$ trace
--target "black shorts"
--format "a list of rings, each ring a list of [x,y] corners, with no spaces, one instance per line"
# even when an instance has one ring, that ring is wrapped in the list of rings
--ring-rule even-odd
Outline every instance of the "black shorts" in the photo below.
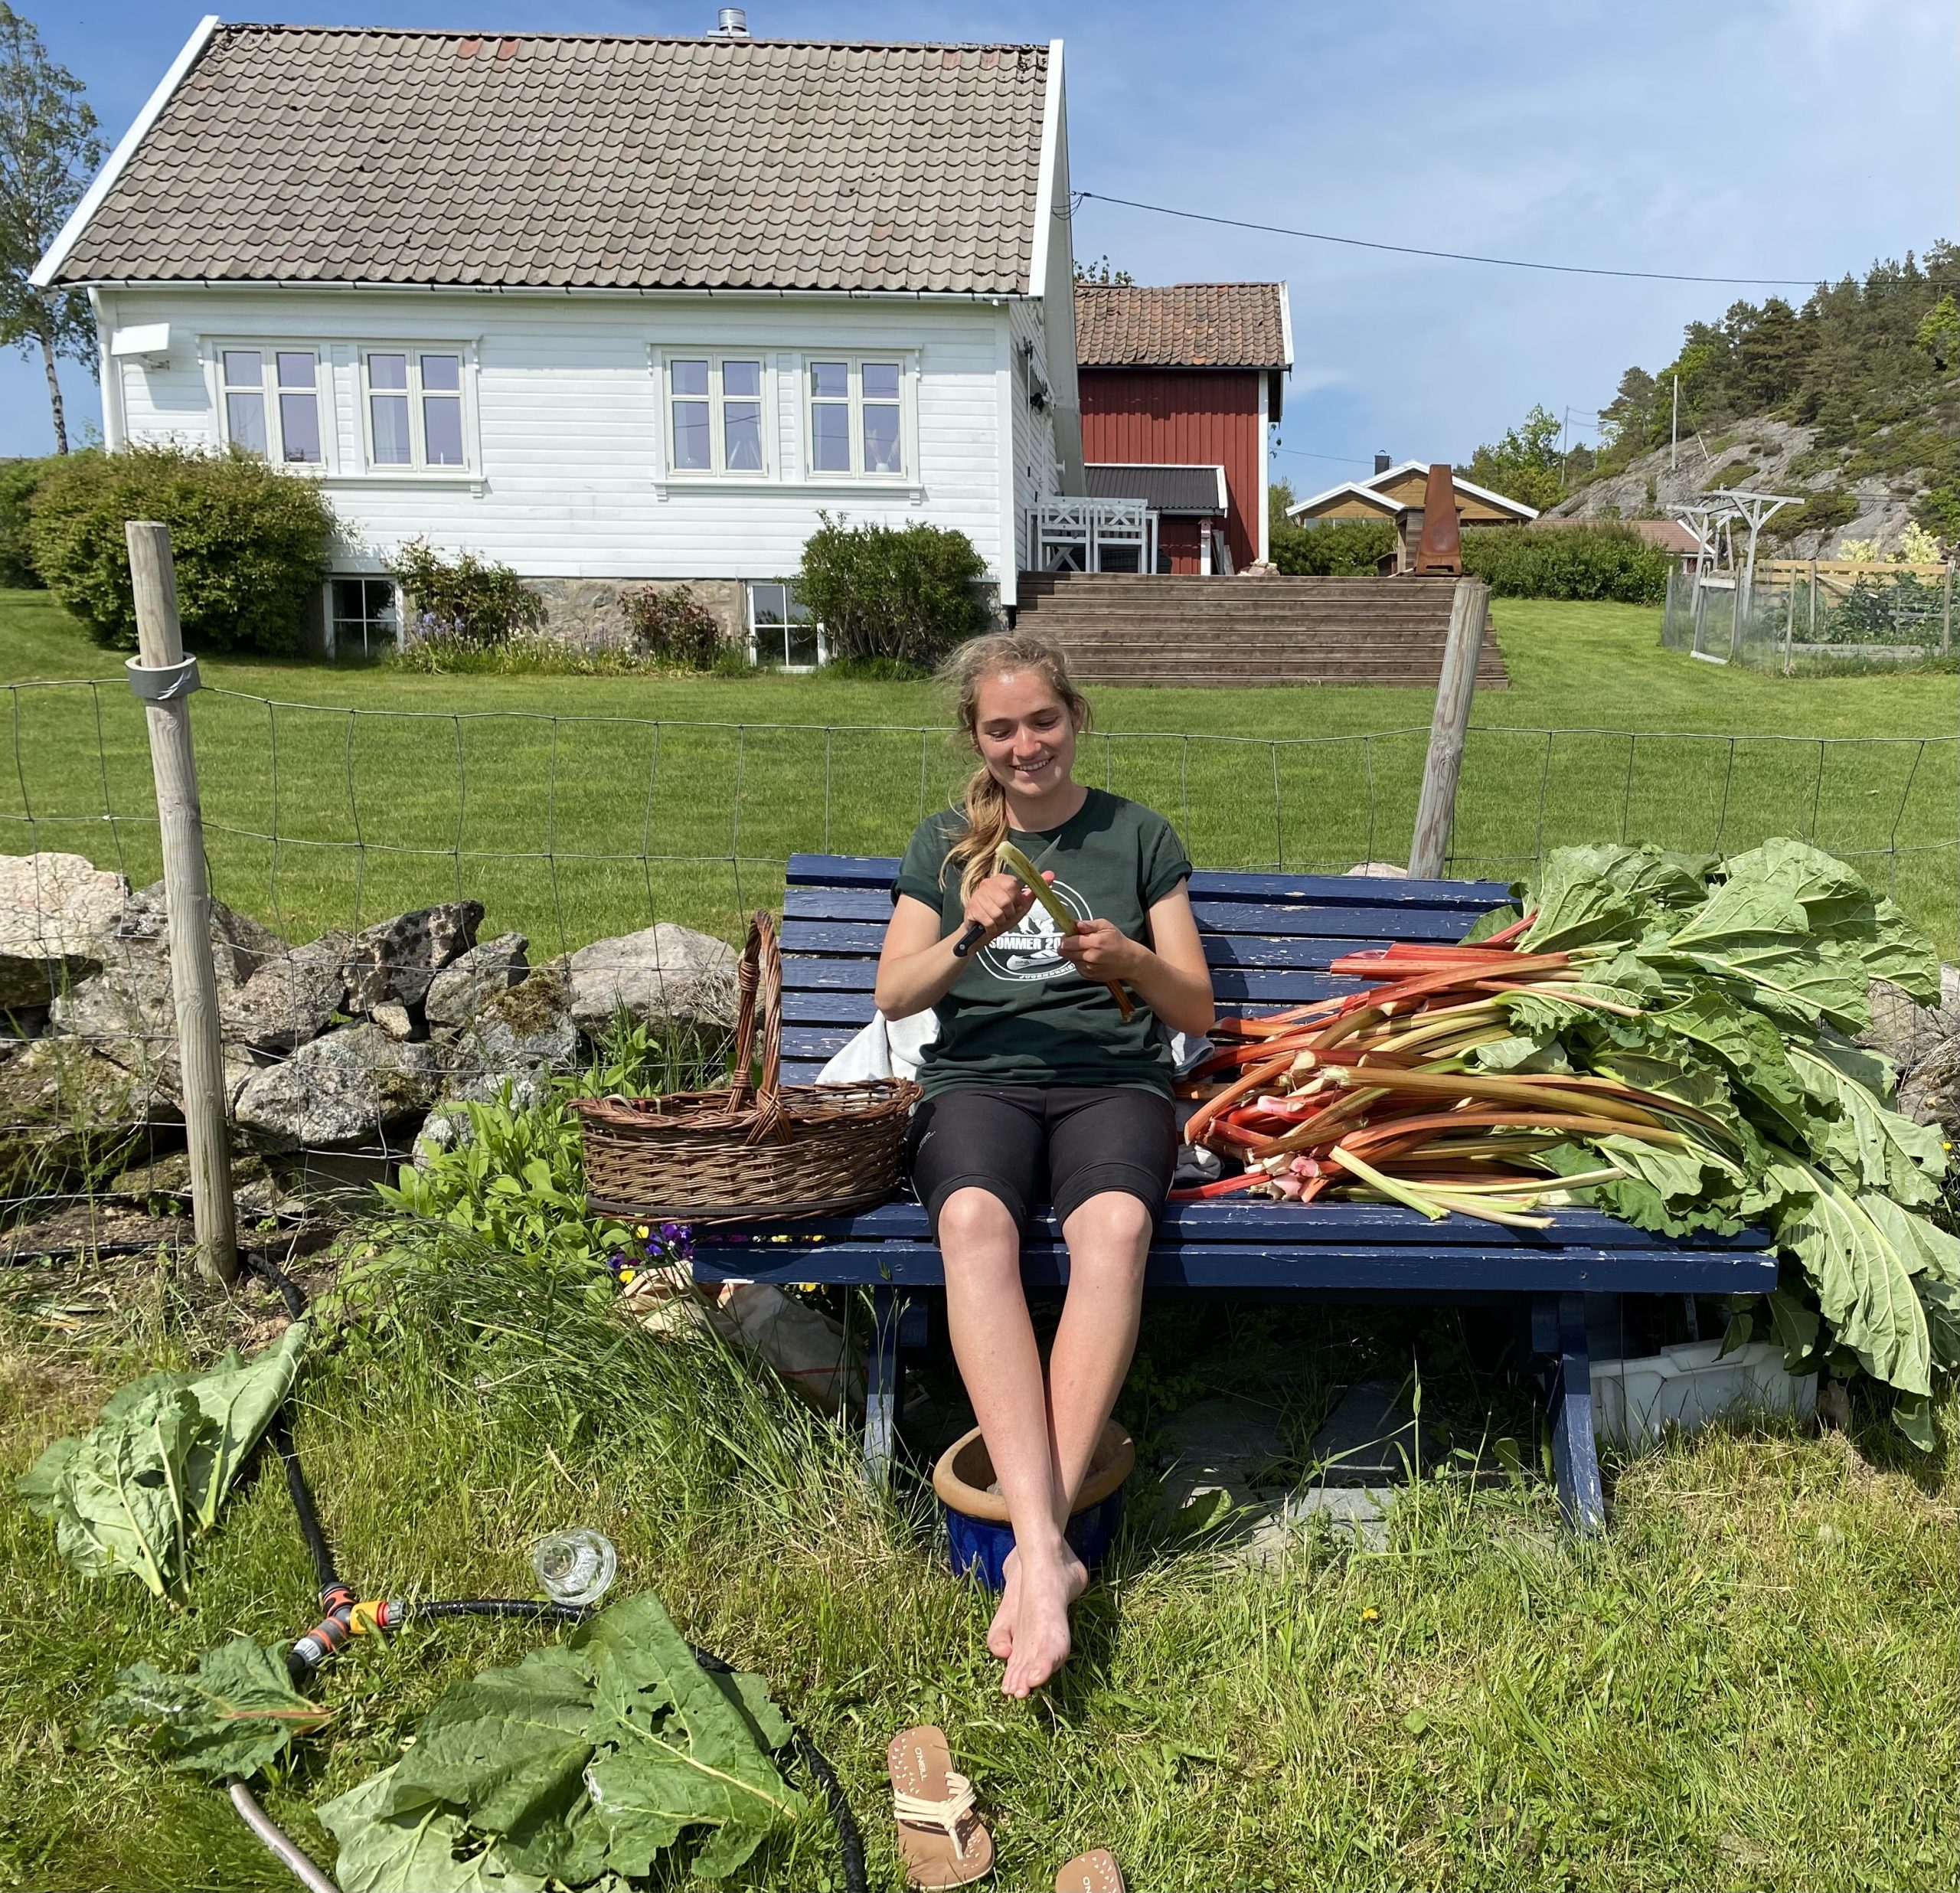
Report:
[[[986,1190],[1005,1204],[1024,1230],[1031,1211],[1042,1202],[1052,1203],[1058,1224],[1095,1194],[1115,1191],[1136,1196],[1160,1218],[1174,1167],[1178,1141],[1172,1100],[1151,1091],[1123,1087],[960,1086],[926,1099],[915,1113],[908,1143],[910,1175],[936,1237],[939,1209],[954,1191],[969,1186]]]

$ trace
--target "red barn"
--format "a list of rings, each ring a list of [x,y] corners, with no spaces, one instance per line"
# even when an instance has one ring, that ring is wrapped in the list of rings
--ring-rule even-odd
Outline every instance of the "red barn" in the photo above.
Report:
[[[1153,286],[1077,283],[1074,294],[1078,374],[1087,492],[1097,499],[1143,499],[1157,515],[1157,570],[1176,573],[1240,571],[1268,559],[1268,425],[1281,419],[1283,378],[1292,362],[1292,342],[1286,285],[1280,283],[1221,283]],[[1216,555],[1220,531],[1230,555],[1230,566]]]

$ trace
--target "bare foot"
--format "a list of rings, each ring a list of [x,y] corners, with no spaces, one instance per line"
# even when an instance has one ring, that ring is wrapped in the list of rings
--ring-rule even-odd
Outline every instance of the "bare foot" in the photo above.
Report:
[[[1014,1642],[1014,1625],[1021,1586],[1017,1551],[1009,1551],[1003,1562],[1004,1584],[1001,1601],[985,1636],[986,1645],[991,1654],[1004,1663],[1011,1658]]]
[[[1087,1572],[1073,1549],[1058,1543],[1053,1555],[1022,1559],[1021,1584],[1012,1628],[1012,1653],[1001,1685],[1004,1694],[1022,1699],[1046,1682],[1067,1659],[1072,1648],[1068,1608],[1086,1587]]]

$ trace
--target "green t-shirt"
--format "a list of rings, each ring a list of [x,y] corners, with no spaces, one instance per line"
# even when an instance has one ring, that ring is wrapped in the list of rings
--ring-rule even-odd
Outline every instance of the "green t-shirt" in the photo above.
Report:
[[[1129,1087],[1170,1095],[1171,1064],[1168,1037],[1138,995],[1132,1017],[1124,1022],[1113,994],[1059,956],[1056,925],[1038,903],[1020,925],[972,953],[952,989],[935,1009],[941,1025],[936,1041],[926,1048],[920,1078],[927,1095],[967,1084]],[[1140,804],[1092,787],[1081,809],[1057,829],[1032,833],[1011,829],[1010,837],[1040,868],[1054,872],[1054,890],[1079,917],[1106,919],[1129,937],[1148,944],[1148,910],[1189,876],[1192,868],[1174,830],[1162,816]],[[941,937],[959,933],[965,925],[959,872],[945,865],[949,849],[965,829],[963,813],[949,809],[929,817],[915,831],[894,885],[894,896],[908,895],[939,912]]]

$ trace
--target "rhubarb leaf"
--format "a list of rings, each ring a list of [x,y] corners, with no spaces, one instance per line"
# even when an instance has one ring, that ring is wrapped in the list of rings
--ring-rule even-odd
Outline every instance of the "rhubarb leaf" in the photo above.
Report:
[[[1926,1205],[1938,1199],[1938,1181],[1947,1167],[1939,1133],[1885,1107],[1877,1096],[1840,1066],[1802,1047],[1792,1046],[1788,1054],[1806,1090],[1833,1116],[1821,1147],[1813,1145],[1813,1154],[1829,1163],[1834,1171],[1868,1190],[1884,1192],[1901,1205]]]
[[[400,1811],[394,1810],[394,1787],[392,1768],[317,1809],[318,1817],[339,1845],[335,1878],[342,1893],[542,1893],[546,1881],[517,1871],[495,1844],[463,1860],[456,1857],[459,1848],[472,1844],[460,1817],[439,1803],[426,1802]]]
[[[1458,943],[1463,945],[1478,944],[1517,923],[1522,917],[1517,906],[1508,904],[1485,913],[1474,924]]]
[[[1929,1394],[1930,1352],[1926,1317],[1912,1279],[1914,1269],[1926,1267],[1916,1244],[1909,1259],[1895,1238],[1900,1232],[1889,1215],[1876,1221],[1868,1206],[1812,1165],[1801,1164],[1807,1185],[1795,1208],[1784,1213],[1775,1227],[1779,1243],[1797,1257],[1818,1292],[1821,1309],[1841,1344],[1854,1350],[1867,1372],[1907,1394]]]
[[[201,1531],[210,1530],[235,1478],[292,1386],[308,1338],[309,1325],[304,1319],[291,1322],[278,1342],[245,1362],[232,1349],[213,1368],[191,1378],[185,1385],[207,1422],[187,1468],[188,1506]]]
[[[1630,891],[1644,861],[1640,851],[1612,845],[1557,849],[1547,858],[1526,903],[1537,915],[1519,945],[1532,952],[1566,950],[1632,930],[1646,908],[1645,897]]]
[[[117,1672],[115,1691],[96,1712],[100,1723],[154,1727],[155,1745],[174,1767],[220,1778],[249,1779],[285,1748],[293,1738],[324,1726],[333,1712],[295,1692],[289,1682],[283,1646],[268,1646],[238,1636],[204,1653],[192,1675],[165,1674],[145,1662]]]

